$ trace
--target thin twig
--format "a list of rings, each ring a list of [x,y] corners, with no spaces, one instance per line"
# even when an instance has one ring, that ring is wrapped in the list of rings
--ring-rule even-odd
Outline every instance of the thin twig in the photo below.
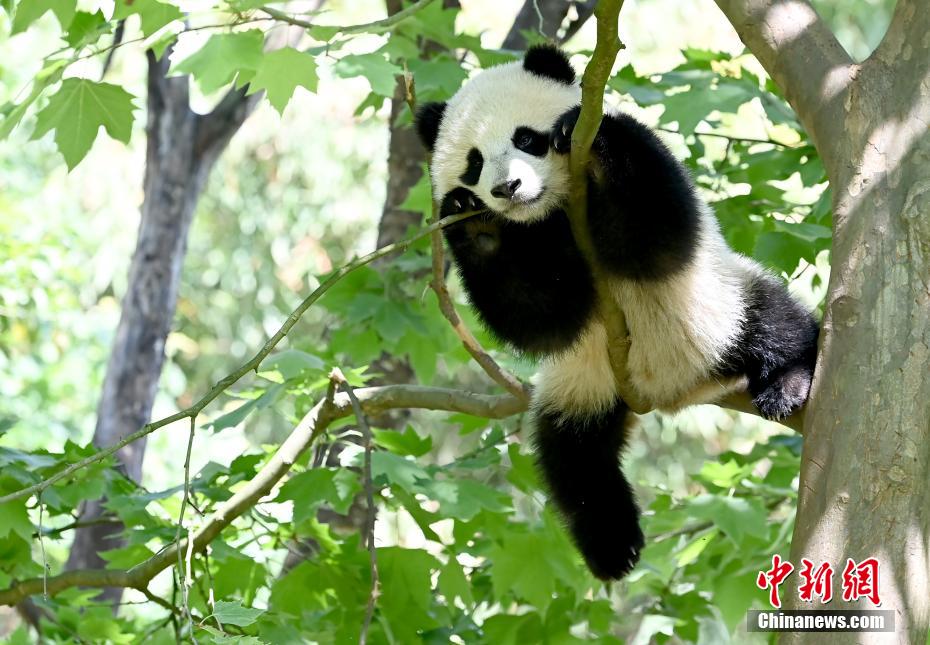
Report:
[[[733,136],[715,132],[693,131],[691,135],[701,137],[707,137],[724,139],[730,142],[735,142],[753,144],[768,144],[789,149],[797,149],[804,144],[791,144],[785,143],[769,138],[760,138]],[[656,129],[661,131],[679,135],[685,137],[689,135],[668,127],[662,126],[657,126]]]
[[[43,575],[43,599],[48,600],[47,582],[49,567],[45,550],[42,525],[43,527],[43,519],[44,503],[42,502],[41,495],[39,495],[38,500],[39,509],[38,526],[38,538],[41,552]]]
[[[299,304],[279,329],[250,360],[215,384],[202,398],[187,408],[157,421],[152,422],[118,442],[91,455],[69,466],[38,483],[0,497],[0,504],[39,493],[58,482],[70,477],[76,472],[108,457],[124,447],[171,423],[197,415],[210,403],[249,372],[257,369],[261,363],[284,338],[309,308],[337,283],[347,275],[379,258],[395,253],[406,251],[413,243],[439,229],[460,222],[479,213],[472,211],[448,217],[439,222],[431,224],[409,238],[386,246],[348,263],[333,273]]]
[[[175,543],[179,546],[184,528],[183,523],[186,509],[190,495],[190,463],[196,427],[196,414],[190,417],[190,429],[184,465],[184,482],[182,502],[178,518]],[[196,644],[196,639],[194,635],[194,628],[189,605],[189,593],[191,574],[190,560],[191,556],[189,551],[186,570],[181,558],[181,550],[177,548],[178,554],[178,574],[181,591],[182,609],[188,621],[191,640]]]
[[[531,388],[522,382],[515,376],[498,364],[483,347],[471,331],[458,315],[445,281],[445,264],[442,237],[437,229],[430,237],[432,274],[430,286],[436,295],[441,313],[447,319],[466,350],[490,378],[507,391],[519,398],[529,401],[531,394]],[[406,72],[404,76],[406,101],[412,114],[416,114],[416,102],[415,79]],[[431,223],[435,226],[440,220],[439,207],[434,198],[432,204]]]
[[[372,479],[371,462],[373,439],[371,430],[356,393],[339,368],[333,368],[330,377],[332,381],[340,385],[350,399],[352,410],[363,436],[364,455],[363,474],[363,486],[366,497],[366,540],[369,553],[369,563],[371,583],[364,620],[359,638],[359,645],[365,645],[379,592],[379,581],[375,540],[376,505],[374,498],[374,487]]]
[[[386,32],[398,24],[406,20],[436,0],[420,0],[410,6],[383,19],[367,23],[347,26],[327,25],[315,24],[270,7],[263,6],[258,9],[276,20],[307,29],[321,27],[334,30],[338,33],[346,34],[369,33],[376,34]]]

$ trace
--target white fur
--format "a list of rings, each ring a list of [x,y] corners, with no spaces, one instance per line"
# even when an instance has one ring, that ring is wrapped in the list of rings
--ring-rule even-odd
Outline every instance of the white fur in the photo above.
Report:
[[[633,386],[654,407],[673,410],[696,403],[713,401],[731,391],[744,387],[744,379],[713,379],[712,368],[737,339],[743,319],[745,306],[744,294],[747,283],[764,272],[756,263],[732,251],[723,239],[712,211],[706,205],[701,212],[699,244],[692,264],[688,269],[668,279],[649,282],[614,279],[612,287],[625,314],[631,341],[627,365]],[[608,357],[605,330],[600,322],[594,320],[570,351],[546,359],[537,376],[537,407],[581,413],[598,412],[611,405],[616,395],[616,388]]]
[[[511,141],[516,128],[523,126],[542,132],[549,132],[558,117],[580,102],[580,89],[577,84],[569,85],[526,72],[522,67],[522,62],[513,62],[487,69],[469,81],[447,104],[435,142],[431,167],[434,192],[438,200],[455,187],[463,185],[460,178],[466,168],[468,151],[475,146],[485,159],[477,186],[467,186],[493,210],[515,221],[530,221],[543,217],[564,200],[568,192],[567,155],[558,155],[551,151],[545,157],[537,157],[517,149]],[[498,184],[520,178],[521,185],[513,201],[492,196],[491,189]],[[521,200],[532,201],[525,205]]]
[[[745,310],[744,292],[748,282],[764,272],[756,263],[732,251],[723,239],[713,212],[706,205],[701,210],[698,246],[690,268],[668,279],[646,282],[614,279],[611,286],[626,317],[631,339],[628,367],[632,383],[642,397],[659,409],[675,409],[695,403],[711,401],[744,384],[742,379],[715,380],[710,376],[713,367],[737,339]],[[432,182],[437,200],[462,183],[460,177],[466,170],[468,150],[476,146],[485,160],[478,184],[468,187],[494,211],[519,222],[537,220],[563,204],[568,192],[567,156],[550,152],[544,157],[535,157],[516,149],[511,140],[516,127],[524,126],[547,133],[559,116],[580,102],[580,89],[526,72],[519,61],[488,69],[469,81],[447,104],[434,148],[432,164]],[[535,408],[587,414],[610,408],[616,397],[616,387],[608,356],[606,331],[601,323],[593,320],[570,350],[544,359],[536,378]],[[528,206],[491,196],[490,191],[496,185],[519,177],[522,189],[531,195],[542,191],[541,199]]]

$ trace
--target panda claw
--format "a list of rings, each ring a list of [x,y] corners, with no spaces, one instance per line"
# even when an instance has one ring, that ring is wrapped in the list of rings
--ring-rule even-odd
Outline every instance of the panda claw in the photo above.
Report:
[[[462,205],[462,203],[457,199],[456,199],[452,201],[456,212],[460,212],[463,210]]]

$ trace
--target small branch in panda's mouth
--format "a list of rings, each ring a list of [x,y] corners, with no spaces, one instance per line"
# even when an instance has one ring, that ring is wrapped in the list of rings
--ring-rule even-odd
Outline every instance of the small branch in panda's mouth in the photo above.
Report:
[[[437,227],[431,235],[432,278],[429,285],[436,295],[441,312],[450,324],[466,350],[490,378],[522,402],[528,404],[531,394],[531,388],[497,363],[483,347],[471,331],[458,315],[445,281],[445,264],[442,237]],[[405,98],[412,115],[416,115],[416,93],[414,79],[405,68],[404,78],[405,90]],[[436,226],[440,223],[439,206],[434,199],[432,203],[431,226]],[[426,164],[430,163],[429,153]],[[491,211],[485,210],[474,214]]]

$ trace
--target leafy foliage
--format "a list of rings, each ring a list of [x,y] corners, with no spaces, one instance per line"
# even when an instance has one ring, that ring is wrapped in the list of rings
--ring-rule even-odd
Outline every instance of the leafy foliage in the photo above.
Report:
[[[649,539],[640,567],[624,583],[608,589],[588,574],[549,505],[534,468],[524,417],[493,422],[460,414],[416,413],[397,427],[390,419],[374,418],[373,491],[377,506],[376,551],[380,584],[369,642],[672,642],[721,643],[738,633],[748,607],[765,602],[754,577],[775,552],[786,553],[792,528],[799,446],[795,437],[773,436],[724,415],[697,414],[694,421],[646,419],[632,456]],[[267,50],[259,2],[225,3],[186,27],[178,4],[153,0],[118,0],[111,12],[66,0],[0,4],[9,15],[11,33],[52,28],[65,48],[45,58],[29,86],[0,109],[0,139],[31,129],[34,139],[50,134],[70,170],[83,161],[103,126],[111,138],[130,144],[137,86],[92,80],[79,58],[102,59],[120,19],[132,33],[119,53],[149,47],[172,58],[172,74],[189,75],[211,100],[246,84],[250,93],[262,91],[282,118],[301,87],[315,93],[323,83],[365,79],[352,127],[371,139],[383,137],[384,106],[405,68],[414,76],[419,101],[447,99],[474,70],[511,59],[512,53],[484,48],[477,35],[456,30],[456,13],[435,2],[389,29],[314,25],[299,45]],[[179,402],[199,393],[259,344],[272,323],[284,318],[302,292],[359,249],[360,224],[343,222],[331,205],[341,192],[372,192],[370,148],[349,149],[330,132],[317,132],[315,142],[279,141],[229,162],[202,205],[189,263],[165,386]],[[369,555],[357,531],[364,508],[362,458],[355,426],[343,423],[322,440],[315,453],[302,455],[279,487],[191,559],[190,611],[199,643],[356,642],[370,595]],[[814,266],[829,248],[831,220],[823,170],[813,146],[770,81],[759,77],[749,58],[689,48],[676,67],[655,75],[625,65],[611,79],[612,100],[658,126],[694,172],[731,244],[787,277]],[[287,348],[271,356],[218,410],[208,409],[199,421],[196,450],[204,450],[190,481],[194,528],[265,465],[276,446],[326,392],[330,367],[339,365],[357,388],[381,376],[383,354],[408,362],[415,383],[490,390],[430,297],[424,297],[430,258],[425,241],[389,264],[353,272],[308,313]],[[169,485],[141,487],[105,460],[36,497],[0,505],[0,587],[61,568],[80,502],[106,496],[108,512],[127,526],[128,546],[105,553],[108,568],[132,568],[174,541],[183,488],[177,460],[179,430],[171,426]],[[54,369],[56,339],[42,298],[79,310],[82,303],[65,300],[70,285],[43,284],[40,276],[56,274],[38,245],[18,239],[0,218],[0,255],[16,259],[0,266],[0,365],[26,374]],[[191,637],[183,621],[136,590],[116,617],[87,591],[74,588],[39,603],[47,612],[42,635],[51,641],[169,642]],[[31,485],[94,452],[94,447],[61,440],[54,448],[0,445],[0,495]],[[502,364],[523,377],[533,366],[500,350],[462,306],[461,316]],[[0,403],[0,429],[24,436],[32,418],[13,400]],[[176,607],[182,603],[176,584],[167,576],[154,580],[151,592]],[[403,208],[429,213],[429,187],[425,180],[409,194]],[[199,48],[176,58],[170,47],[196,29],[207,34]],[[741,445],[704,462],[704,447],[727,446],[724,430],[736,435]],[[62,410],[62,437],[81,426],[83,410]],[[57,396],[57,380],[39,386],[37,409]],[[308,146],[327,150],[327,159],[300,156]],[[436,43],[433,55],[423,56],[423,38]],[[36,391],[26,377],[15,392]],[[23,628],[11,637],[14,643],[29,639]],[[78,272],[73,285],[92,281]],[[99,366],[100,355],[79,361]]]

